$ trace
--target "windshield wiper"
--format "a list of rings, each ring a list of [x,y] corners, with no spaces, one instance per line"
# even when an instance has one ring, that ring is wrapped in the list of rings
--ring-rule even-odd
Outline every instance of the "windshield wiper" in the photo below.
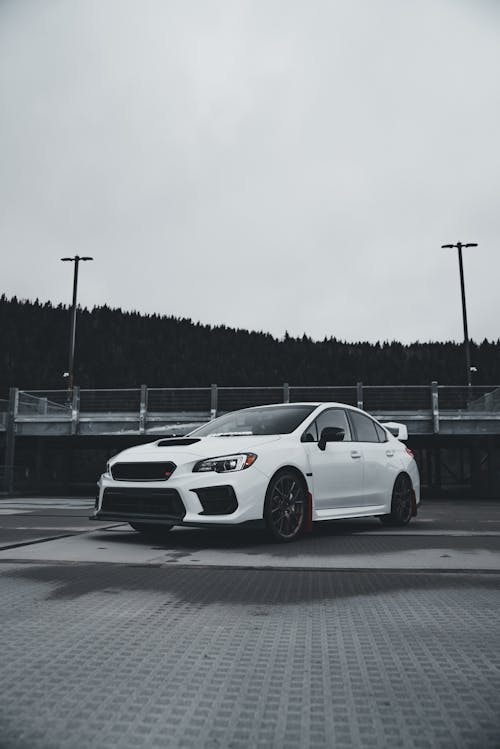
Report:
[[[206,435],[209,436],[221,437],[242,436],[251,436],[253,433],[250,431],[239,431],[237,432],[227,432],[213,433],[210,435]]]

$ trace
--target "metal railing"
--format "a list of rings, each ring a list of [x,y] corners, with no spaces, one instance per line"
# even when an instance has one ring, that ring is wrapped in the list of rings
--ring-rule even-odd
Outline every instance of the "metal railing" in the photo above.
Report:
[[[39,418],[47,416],[73,419],[75,412],[83,416],[94,414],[141,414],[143,418],[148,414],[189,413],[207,413],[212,418],[221,413],[257,405],[288,402],[338,402],[360,407],[372,413],[417,411],[433,413],[446,410],[463,411],[470,413],[490,411],[500,413],[500,386],[447,386],[434,382],[429,385],[407,386],[368,386],[361,383],[351,386],[296,386],[285,383],[281,386],[261,387],[240,387],[218,386],[190,388],[149,388],[144,385],[139,388],[111,389],[82,389],[75,387],[71,394],[64,390],[19,391],[17,401],[16,416]]]

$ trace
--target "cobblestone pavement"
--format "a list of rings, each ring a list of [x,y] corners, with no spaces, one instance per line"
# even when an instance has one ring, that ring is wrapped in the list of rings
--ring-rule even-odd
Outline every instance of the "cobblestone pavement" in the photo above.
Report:
[[[4,749],[175,747],[218,749],[332,747],[498,748],[500,744],[500,577],[499,573],[414,573],[311,570],[229,569],[142,564],[5,562],[0,567],[2,649],[1,654],[0,746]]]

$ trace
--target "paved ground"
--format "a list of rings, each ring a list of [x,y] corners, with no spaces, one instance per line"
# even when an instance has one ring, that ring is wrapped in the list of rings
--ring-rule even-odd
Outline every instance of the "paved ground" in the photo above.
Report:
[[[296,568],[349,569],[472,570],[500,570],[500,503],[434,503],[423,506],[417,518],[405,529],[387,529],[375,518],[317,523],[313,534],[304,538],[298,543],[281,545],[270,542],[262,532],[231,529],[197,529],[177,528],[150,543],[125,524],[96,522],[87,519],[92,510],[91,500],[29,500],[18,499],[0,501],[0,559],[88,562],[102,561],[120,563],[161,564],[197,566]]]
[[[375,520],[321,524],[310,537],[285,547],[270,544],[258,534],[176,530],[154,545],[119,524],[97,526],[87,519],[91,500],[0,500],[0,586],[2,647],[0,651],[0,748],[5,749],[43,749],[93,747],[196,747],[245,749],[249,747],[500,747],[500,503],[429,503],[408,530],[386,531]],[[421,571],[407,570],[408,558]]]

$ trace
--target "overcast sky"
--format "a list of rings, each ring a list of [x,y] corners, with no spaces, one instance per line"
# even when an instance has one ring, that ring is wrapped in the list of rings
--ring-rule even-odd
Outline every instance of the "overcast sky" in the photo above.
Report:
[[[500,337],[500,3],[496,0],[117,0],[0,0],[0,215],[1,290],[9,295],[68,303],[71,297],[72,265],[58,261],[63,255],[92,255],[96,261],[81,266],[79,300],[85,306],[103,304],[274,333],[359,340],[461,340],[462,332],[457,252],[439,249],[444,242],[478,242],[480,247],[464,251],[470,335],[477,340]]]

